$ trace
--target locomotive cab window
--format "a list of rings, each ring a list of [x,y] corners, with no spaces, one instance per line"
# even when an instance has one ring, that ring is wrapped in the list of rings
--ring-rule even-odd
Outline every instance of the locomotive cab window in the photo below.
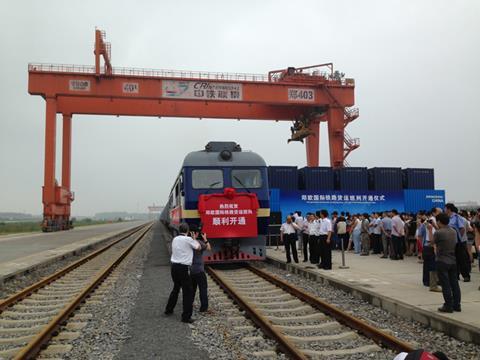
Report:
[[[203,169],[201,170],[197,169],[192,171],[192,185],[193,189],[218,189],[223,188],[224,184],[223,179],[223,171],[219,169]]]
[[[232,184],[234,188],[262,188],[262,179],[260,170],[256,169],[232,169]]]

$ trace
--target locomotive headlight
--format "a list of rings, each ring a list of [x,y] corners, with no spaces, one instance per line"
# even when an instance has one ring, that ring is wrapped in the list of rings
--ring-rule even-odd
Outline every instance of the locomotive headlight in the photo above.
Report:
[[[227,150],[223,150],[222,152],[221,150],[220,156],[222,160],[227,161],[231,159],[232,155],[231,151]]]

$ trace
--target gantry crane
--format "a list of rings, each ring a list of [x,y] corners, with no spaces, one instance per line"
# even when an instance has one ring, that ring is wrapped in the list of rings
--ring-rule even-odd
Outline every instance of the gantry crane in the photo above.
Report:
[[[336,168],[345,166],[345,159],[352,150],[358,148],[359,142],[346,134],[345,127],[358,117],[358,109],[351,108],[354,104],[354,80],[346,78],[334,69],[332,63],[298,68],[290,67],[286,69],[271,71],[266,75],[120,68],[113,68],[111,64],[111,46],[106,42],[104,31],[95,30],[95,66],[44,64],[28,64],[29,77],[28,90],[31,95],[41,95],[46,101],[45,155],[45,165],[43,194],[44,216],[44,231],[70,228],[70,205],[74,198],[71,189],[71,127],[73,114],[144,116],[266,120],[300,122],[309,130],[306,139],[307,166],[319,166],[319,148],[320,122],[327,122],[328,128],[331,166]],[[56,114],[63,114],[62,163],[62,183],[58,185],[55,174]],[[295,134],[295,128],[292,134],[303,139],[303,134]]]

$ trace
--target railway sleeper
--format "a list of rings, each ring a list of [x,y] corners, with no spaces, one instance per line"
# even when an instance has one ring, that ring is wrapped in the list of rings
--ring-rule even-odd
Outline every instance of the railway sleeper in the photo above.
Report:
[[[64,306],[66,302],[56,302],[52,303],[52,302],[30,303],[25,304],[22,302],[20,303],[15,305],[4,311],[2,314],[9,311],[22,312],[30,312],[34,309],[37,309],[41,311],[45,311],[58,309]]]
[[[312,314],[317,313],[317,310],[307,305],[303,305],[293,308],[284,308],[270,309],[262,308],[261,311],[267,315],[270,314],[288,314],[293,313]],[[254,306],[257,307],[256,303]]]
[[[263,310],[265,308],[275,307],[276,308],[288,308],[294,305],[300,305],[304,304],[302,301],[294,298],[290,300],[279,302],[266,302],[256,303],[255,306],[256,307]]]
[[[48,346],[45,350],[43,350],[40,354],[45,356],[56,355],[61,355],[70,352],[73,347],[72,345],[66,344],[53,344]]]
[[[308,322],[315,322],[320,320],[324,320],[327,316],[321,313],[313,313],[311,314],[299,316],[289,316],[283,317],[271,316],[267,316],[267,317],[272,323],[277,324],[293,323]]]
[[[27,319],[0,319],[0,326],[6,329],[9,328],[17,327],[22,328],[30,328],[33,326],[39,325],[47,323],[51,320],[51,317],[41,317],[43,318]]]
[[[268,294],[265,296],[257,296],[245,295],[244,297],[248,300],[255,301],[259,303],[260,303],[265,300],[266,301],[286,299],[298,299],[287,293],[281,293],[283,294],[276,295],[272,295]]]
[[[39,311],[30,311],[32,312],[24,311],[15,311],[12,309],[13,310],[9,310],[5,311],[1,314],[2,318],[4,317],[8,319],[19,319],[17,320],[33,319],[45,317],[50,316],[48,317],[53,317],[58,314],[59,310]]]
[[[0,338],[6,338],[12,336],[12,334],[35,334],[39,332],[42,328],[41,326],[36,326],[38,327],[30,327],[24,328],[18,327],[0,328]]]
[[[316,350],[309,350],[307,349],[301,351],[308,356],[314,358],[326,358],[334,356],[345,356],[363,353],[368,354],[374,352],[383,351],[378,345],[373,344],[371,345],[366,345],[354,348],[345,349],[325,350],[320,351]]]
[[[296,343],[303,343],[320,342],[324,343],[329,342],[335,342],[355,339],[359,337],[358,334],[352,331],[347,331],[349,332],[345,332],[338,334],[331,335],[311,336],[295,336],[287,335],[287,338]]]
[[[275,327],[279,329],[283,332],[286,333],[299,331],[312,330],[312,331],[319,330],[332,330],[344,328],[345,327],[341,324],[337,322],[333,321],[329,322],[327,322],[318,324],[308,325],[276,325]]]
[[[27,344],[30,340],[34,338],[36,336],[33,334],[31,335],[21,336],[4,338],[0,338],[0,346],[1,346],[10,345],[8,346],[17,345],[23,345]]]

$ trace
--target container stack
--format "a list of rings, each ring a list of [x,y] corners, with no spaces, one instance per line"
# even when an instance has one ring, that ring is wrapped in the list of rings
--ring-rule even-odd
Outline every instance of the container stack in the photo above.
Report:
[[[418,168],[408,168],[403,170],[403,185],[405,189],[435,189],[434,174],[434,169]]]
[[[269,188],[277,188],[283,190],[298,190],[298,168],[295,166],[269,166],[268,168]]]
[[[376,167],[368,170],[369,186],[369,190],[378,191],[399,191],[403,190],[403,176],[401,168],[391,167]]]
[[[299,188],[307,190],[334,190],[334,170],[330,167],[305,167],[299,170]]]
[[[445,200],[445,192],[441,190],[435,190],[434,170],[426,168],[408,168],[403,170],[399,167],[376,167],[368,169],[364,167],[347,167],[339,169],[334,169],[330,167],[306,167],[299,169],[293,166],[270,166],[268,170],[270,193],[270,205],[272,217],[271,221],[280,221],[282,209],[287,202],[291,212],[296,205],[300,211],[302,203],[294,203],[298,197],[311,204],[317,202],[328,206],[328,202],[332,201],[331,208],[339,207],[346,197],[355,204],[360,204],[364,201],[368,202],[383,198],[396,199],[396,203],[389,204],[413,213],[423,210],[429,210],[433,207],[443,207]]]
[[[345,167],[343,168],[334,170],[335,190],[360,191],[368,191],[368,171],[366,167]]]

